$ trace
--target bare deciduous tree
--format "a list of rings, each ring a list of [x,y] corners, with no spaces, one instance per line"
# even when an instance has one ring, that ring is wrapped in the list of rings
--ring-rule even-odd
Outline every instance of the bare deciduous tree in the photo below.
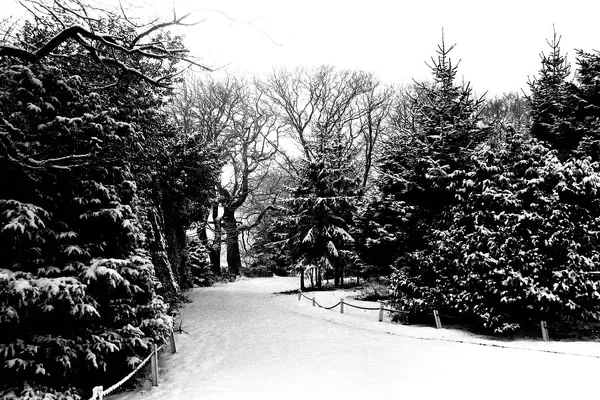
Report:
[[[376,147],[382,134],[385,134],[390,123],[390,114],[393,102],[395,92],[393,87],[384,85],[375,78],[374,76],[370,75],[367,81],[367,90],[359,100],[359,106],[361,110],[364,110],[359,119],[359,127],[362,139],[362,153],[364,165],[362,181],[363,189],[368,184],[372,168]]]
[[[175,63],[183,61],[205,70],[210,69],[192,58],[177,37],[171,35],[167,29],[177,26],[188,26],[197,24],[190,21],[191,13],[178,16],[174,9],[172,18],[165,20],[156,19],[143,23],[136,22],[121,5],[118,9],[110,10],[105,6],[101,9],[93,7],[80,0],[23,0],[19,2],[29,11],[32,22],[48,30],[48,38],[41,41],[34,47],[12,36],[13,31],[7,28],[0,34],[11,39],[0,44],[0,57],[14,57],[28,63],[34,63],[48,57],[56,57],[76,59],[83,57],[91,57],[96,64],[105,67],[107,74],[117,78],[120,74],[110,73],[116,69],[122,73],[131,74],[153,85],[166,87],[172,84],[173,78],[181,72],[174,67]],[[56,50],[70,45],[68,54]],[[172,66],[165,69],[165,64]]]
[[[284,70],[275,71],[266,81],[260,85],[260,89],[269,97],[271,104],[286,126],[286,135],[296,144],[304,158],[309,161],[313,160],[316,152],[322,151],[327,141],[335,141],[337,147],[343,149],[344,155],[352,155],[360,164],[362,185],[366,186],[370,175],[375,147],[381,133],[386,129],[394,92],[393,88],[383,85],[371,74],[360,71],[336,71],[333,67],[323,66],[313,70],[297,69],[291,72]],[[282,151],[281,158],[289,172],[294,172],[295,158]]]
[[[224,145],[231,173],[220,187],[220,202],[223,208],[223,215],[222,220],[226,235],[227,253],[227,260],[229,271],[232,275],[239,275],[241,268],[241,257],[239,243],[240,229],[236,211],[243,206],[250,194],[257,189],[268,170],[268,166],[278,151],[280,128],[278,118],[263,106],[261,94],[247,91],[244,97],[246,101],[237,111],[230,129],[225,136]]]
[[[208,245],[214,272],[220,273],[220,257],[224,229],[228,268],[232,275],[240,275],[241,261],[239,240],[240,232],[248,230],[257,223],[247,218],[241,218],[249,221],[249,225],[241,224],[238,211],[260,184],[269,170],[268,165],[272,162],[279,148],[280,121],[269,107],[265,106],[264,96],[251,85],[233,77],[229,77],[223,80],[206,79],[186,82],[182,87],[173,107],[174,118],[183,126],[185,131],[198,134],[208,143],[215,144],[221,149],[223,164],[221,183],[216,189],[218,195],[209,218],[209,209],[206,214],[207,224],[198,224],[198,237]],[[209,241],[206,228],[212,228],[213,239]]]
[[[191,74],[178,86],[178,95],[174,98],[171,109],[171,114],[178,125],[188,134],[199,135],[204,143],[218,146],[222,153],[226,154],[225,137],[232,128],[235,116],[244,100],[243,83],[233,77],[222,80],[216,80],[210,77],[198,78]],[[214,274],[221,275],[221,269],[222,229],[219,196],[219,187],[215,187],[215,200],[210,209],[206,209],[204,218],[197,225],[198,238],[208,249],[211,262],[211,269]],[[212,231],[212,238],[208,237],[207,230]]]

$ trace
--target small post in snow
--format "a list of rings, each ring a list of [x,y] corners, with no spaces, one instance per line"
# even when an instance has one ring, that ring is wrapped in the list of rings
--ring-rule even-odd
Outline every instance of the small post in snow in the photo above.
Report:
[[[384,311],[384,307],[383,303],[380,303],[379,316],[378,320],[379,322],[383,322]]]
[[[313,307],[316,306],[316,303],[314,295],[312,298],[312,305]]]
[[[543,341],[549,341],[549,337],[547,328],[547,324],[546,321],[540,321],[542,336]]]
[[[151,365],[152,385],[154,386],[158,386],[158,357],[156,344],[153,344],[153,352],[151,358]]]
[[[340,303],[340,313],[344,314],[342,313],[344,313],[344,300],[345,299],[341,298]]]
[[[301,293],[302,293],[300,289],[298,291],[298,301],[302,300],[301,299]]]
[[[433,310],[434,320],[435,318],[436,328],[441,330],[442,326],[439,315],[437,311],[438,310]]]
[[[171,354],[177,353],[176,352],[176,346],[175,342],[174,333],[175,332],[171,331],[170,338],[170,344]]]
[[[97,386],[93,388],[93,392],[92,399],[104,400],[103,399],[104,395],[103,390],[103,386]]]

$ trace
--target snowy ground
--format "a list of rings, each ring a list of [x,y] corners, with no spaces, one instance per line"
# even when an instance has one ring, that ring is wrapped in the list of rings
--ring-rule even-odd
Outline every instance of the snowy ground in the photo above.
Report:
[[[600,343],[521,341],[492,341],[461,331],[391,324],[388,320],[377,323],[377,312],[346,309],[344,314],[315,307],[307,300],[298,301],[296,295],[278,295],[274,293],[297,288],[297,278],[263,278],[193,290],[190,294],[191,302],[182,311],[183,329],[189,333],[176,335],[178,352],[171,356],[167,350],[160,360],[159,386],[109,397],[115,400],[226,399],[368,399],[372,398],[433,399],[538,399],[597,398],[600,394],[597,375],[600,371]],[[317,300],[325,306],[336,304],[343,292],[317,292]],[[347,300],[352,303],[372,306],[377,304]]]

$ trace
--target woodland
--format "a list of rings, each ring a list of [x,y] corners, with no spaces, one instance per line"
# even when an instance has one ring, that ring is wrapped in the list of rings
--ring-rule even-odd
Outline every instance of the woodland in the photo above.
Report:
[[[362,280],[384,277],[390,282],[390,307],[418,318],[435,310],[462,319],[491,334],[512,334],[538,322],[597,322],[600,316],[600,197],[600,52],[577,50],[573,65],[560,50],[560,36],[554,32],[542,53],[538,72],[528,83],[530,92],[480,97],[469,84],[456,82],[459,65],[451,59],[453,47],[442,40],[428,64],[431,79],[402,87],[380,81],[373,73],[323,66],[276,70],[264,79],[231,75],[218,79],[185,48],[177,29],[193,22],[193,16],[174,14],[163,20],[139,21],[122,8],[90,5],[79,0],[23,0],[31,16],[23,22],[0,21],[0,335],[0,397],[8,399],[76,399],[88,397],[93,386],[118,381],[150,353],[152,343],[163,343],[173,329],[173,314],[186,289],[245,276],[295,275],[301,289],[344,286],[347,276]]]

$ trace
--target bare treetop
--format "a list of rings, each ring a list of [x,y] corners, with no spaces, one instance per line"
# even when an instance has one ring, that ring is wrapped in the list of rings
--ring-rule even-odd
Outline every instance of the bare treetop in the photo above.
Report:
[[[111,9],[107,6],[98,7],[79,0],[21,0],[20,4],[29,11],[31,23],[48,36],[33,47],[21,40],[8,28],[4,32],[5,44],[0,45],[0,57],[14,57],[29,63],[35,63],[47,57],[78,57],[88,55],[97,63],[103,65],[108,69],[115,68],[136,76],[149,83],[160,86],[169,86],[174,78],[182,71],[172,67],[179,62],[206,70],[211,69],[197,61],[181,43],[181,38],[172,34],[170,29],[177,27],[197,25],[200,21],[193,21],[190,13],[179,16],[175,10],[168,18],[143,21],[136,17],[119,1],[119,8]],[[164,70],[165,63],[171,66],[166,74],[157,74],[156,71]],[[66,45],[70,51],[65,54]]]

